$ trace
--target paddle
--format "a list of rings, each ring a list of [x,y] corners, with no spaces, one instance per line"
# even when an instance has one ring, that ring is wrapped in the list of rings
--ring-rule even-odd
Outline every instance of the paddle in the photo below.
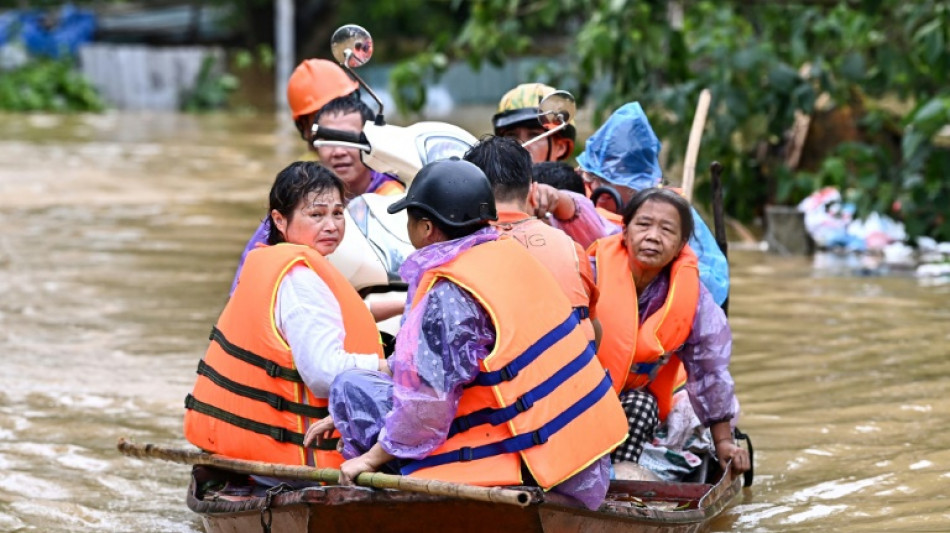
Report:
[[[164,447],[152,444],[140,445],[119,437],[117,448],[122,454],[139,458],[155,458],[182,464],[211,466],[249,474],[315,481],[335,484],[339,482],[340,471],[335,469],[288,465],[238,459],[197,451]],[[513,505],[525,507],[532,503],[532,495],[528,491],[496,487],[483,487],[433,480],[419,479],[380,473],[361,473],[356,480],[357,485],[381,489],[394,489],[455,498]]]

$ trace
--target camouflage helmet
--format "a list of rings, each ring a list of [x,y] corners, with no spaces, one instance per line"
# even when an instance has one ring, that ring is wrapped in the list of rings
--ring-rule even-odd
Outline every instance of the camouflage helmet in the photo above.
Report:
[[[492,118],[492,122],[495,135],[499,135],[505,130],[519,126],[534,127],[539,127],[538,114],[538,105],[543,98],[556,91],[553,87],[539,83],[525,83],[517,86],[506,93],[499,102],[498,110]],[[559,133],[572,141],[572,148],[576,135],[573,116],[567,127]]]

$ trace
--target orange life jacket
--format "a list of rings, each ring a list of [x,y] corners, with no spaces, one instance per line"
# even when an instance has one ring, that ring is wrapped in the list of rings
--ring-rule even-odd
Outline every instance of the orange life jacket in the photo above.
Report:
[[[345,331],[344,350],[351,353],[375,353],[383,357],[378,330],[368,308],[346,279],[322,256],[310,247],[288,244],[256,248],[248,254],[238,285],[212,331],[210,345],[198,368],[198,377],[192,393],[185,400],[184,434],[189,442],[207,451],[241,459],[266,461],[286,464],[337,467],[343,460],[331,442],[316,450],[302,447],[303,435],[310,424],[327,415],[327,398],[316,398],[298,375],[290,348],[277,329],[274,316],[278,288],[282,279],[293,266],[301,264],[313,269],[327,284],[341,307],[343,324]]]
[[[386,196],[401,194],[405,192],[405,186],[397,180],[386,180],[376,190],[372,191],[367,191]]]
[[[581,325],[589,341],[594,341],[594,330],[590,320],[590,294],[581,274],[578,255],[578,246],[572,238],[562,231],[524,213],[512,212],[498,212],[498,222],[491,223],[500,234],[510,236],[525,247],[527,251],[551,272],[574,308],[579,310],[582,316]],[[587,260],[582,254],[580,260]]]
[[[596,258],[597,285],[600,290],[598,318],[602,324],[603,334],[597,355],[604,367],[608,369],[617,392],[647,386],[658,401],[660,419],[664,421],[672,406],[672,394],[686,383],[686,374],[681,361],[675,354],[690,334],[698,303],[700,287],[697,258],[687,244],[672,264],[669,290],[664,305],[640,326],[637,294],[629,263],[628,253],[622,242],[622,233],[596,241],[587,252]]]
[[[621,214],[615,213],[606,209],[600,207],[596,207],[595,210],[605,219],[609,222],[614,224],[619,227],[623,228],[623,218]]]
[[[549,272],[513,240],[504,238],[469,249],[448,263],[425,274],[414,297],[414,306],[438,279],[446,278],[474,296],[487,311],[497,332],[492,352],[480,362],[480,374],[463,392],[447,440],[428,457],[403,465],[403,475],[488,486],[522,484],[521,465],[525,464],[538,484],[547,490],[582,470],[620,444],[627,435],[626,416],[591,346],[579,328],[579,318]]]

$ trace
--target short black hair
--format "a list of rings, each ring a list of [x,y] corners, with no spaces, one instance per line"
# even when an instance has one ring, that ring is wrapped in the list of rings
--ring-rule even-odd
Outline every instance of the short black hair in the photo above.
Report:
[[[319,193],[329,190],[336,189],[340,194],[341,199],[344,198],[344,185],[341,179],[320,163],[311,161],[297,161],[280,171],[277,176],[269,194],[268,220],[269,224],[268,244],[272,245],[280,243],[286,240],[276,226],[270,213],[275,209],[289,221],[293,219],[294,212],[299,203],[313,193]]]
[[[416,220],[427,219],[437,228],[450,240],[452,240],[467,236],[488,225],[487,221],[459,227],[451,226],[445,224],[427,210],[418,206],[410,206],[405,209],[409,218]]]
[[[531,155],[519,142],[511,138],[489,135],[485,135],[464,155],[463,159],[472,163],[482,170],[491,184],[493,193],[497,201],[516,201],[525,199],[530,189],[532,171],[531,166]]]
[[[689,202],[682,196],[670,188],[653,187],[641,190],[635,194],[623,209],[622,213],[624,228],[628,225],[639,209],[648,201],[655,201],[672,205],[677,211],[680,217],[681,237],[682,242],[687,242],[693,234],[695,225],[691,208]]]
[[[356,112],[360,113],[364,123],[374,119],[375,115],[368,105],[360,98],[358,91],[355,91],[347,95],[335,98],[326,104],[314,114],[313,122],[316,123],[325,115],[336,114],[348,114]]]
[[[559,161],[547,161],[533,164],[532,169],[533,180],[536,182],[549,185],[557,189],[561,189],[571,191],[586,196],[586,192],[583,180],[575,171],[573,167],[566,163]]]

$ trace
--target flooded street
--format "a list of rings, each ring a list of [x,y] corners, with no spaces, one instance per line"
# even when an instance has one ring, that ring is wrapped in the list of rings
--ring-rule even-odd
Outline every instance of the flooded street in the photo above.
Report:
[[[0,353],[0,531],[72,532],[76,531],[201,532],[200,522],[185,506],[188,466],[126,458],[114,449],[118,437],[182,448],[183,399],[193,386],[195,366],[207,347],[207,335],[224,304],[240,251],[264,212],[269,185],[280,168],[305,154],[303,144],[284,116],[206,116],[109,114],[96,116],[0,115]],[[911,277],[855,277],[814,271],[811,258],[779,258],[756,252],[732,253],[733,283],[730,312],[735,341],[732,369],[743,410],[740,426],[755,444],[756,483],[712,525],[715,531],[944,531],[950,529],[950,402],[945,401],[950,389],[950,285],[924,286]]]

